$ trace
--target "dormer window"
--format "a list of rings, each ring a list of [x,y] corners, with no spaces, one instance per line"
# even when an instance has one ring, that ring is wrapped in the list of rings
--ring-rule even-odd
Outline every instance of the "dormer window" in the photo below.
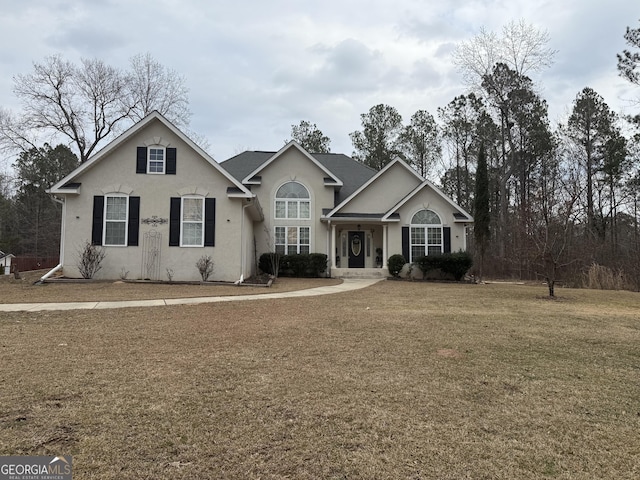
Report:
[[[148,173],[163,174],[165,173],[165,151],[164,147],[158,147],[156,146],[148,148],[148,158],[147,171]]]

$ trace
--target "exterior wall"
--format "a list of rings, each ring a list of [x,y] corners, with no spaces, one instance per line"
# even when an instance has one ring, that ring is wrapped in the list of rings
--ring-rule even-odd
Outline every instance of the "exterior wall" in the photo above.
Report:
[[[410,192],[421,183],[420,179],[401,165],[395,164],[381,176],[377,178],[338,212],[343,213],[385,213],[392,208]]]
[[[240,214],[244,219],[244,223],[242,235],[242,248],[245,249],[241,253],[242,257],[241,259],[242,265],[241,272],[244,278],[247,279],[253,276],[257,273],[256,268],[257,268],[256,264],[257,258],[255,248],[255,237],[256,231],[260,231],[260,228],[263,222],[254,222],[246,209],[239,205],[237,206],[243,210]]]
[[[118,192],[140,197],[140,219],[158,218],[169,220],[170,198],[190,194],[216,198],[215,247],[169,247],[169,223],[154,226],[140,223],[139,247],[104,247],[106,254],[102,269],[94,278],[117,279],[127,270],[129,279],[146,278],[148,273],[142,264],[145,251],[145,234],[153,232],[161,235],[158,279],[167,280],[167,269],[173,270],[173,280],[200,280],[200,275],[194,263],[201,257],[210,254],[216,266],[210,280],[234,281],[241,276],[242,228],[242,199],[229,199],[226,193],[227,187],[232,186],[231,182],[159,121],[153,121],[73,181],[81,182],[80,195],[67,194],[66,199],[66,209],[64,241],[64,274],[73,277],[80,277],[76,266],[79,249],[91,239],[93,196]],[[157,144],[177,148],[177,171],[176,175],[160,174],[136,174],[136,147]]]
[[[0,263],[4,268],[4,273],[5,275],[9,275],[11,271],[12,260],[12,256],[7,255],[1,259],[0,258]]]
[[[398,253],[402,253],[402,227],[410,225],[411,220],[414,214],[420,210],[425,209],[429,209],[437,213],[440,217],[444,227],[451,227],[451,252],[456,252],[460,250],[466,250],[466,232],[464,223],[454,223],[454,207],[429,187],[425,188],[399,209],[400,218],[400,222],[389,224],[389,256]]]
[[[293,146],[284,152],[269,165],[260,172],[261,180],[261,185],[253,185],[251,190],[260,200],[265,218],[264,222],[254,226],[255,231],[258,255],[274,250],[275,236],[275,226],[310,226],[310,252],[329,254],[329,242],[327,234],[327,225],[320,221],[323,208],[334,208],[334,188],[324,186],[324,178],[328,175]],[[299,182],[309,190],[311,203],[310,214],[310,219],[275,219],[275,196],[279,187],[289,181]]]

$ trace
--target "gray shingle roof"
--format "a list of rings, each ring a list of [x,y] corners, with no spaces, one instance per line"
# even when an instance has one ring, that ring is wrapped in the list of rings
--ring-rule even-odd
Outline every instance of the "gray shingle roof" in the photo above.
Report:
[[[334,153],[322,154],[311,154],[314,158],[343,182],[343,186],[338,192],[335,205],[340,203],[354,192],[367,181],[376,174],[376,171],[353,159],[343,154],[332,154]],[[233,176],[240,181],[278,152],[252,151],[246,151],[227,160],[219,164],[224,168]]]

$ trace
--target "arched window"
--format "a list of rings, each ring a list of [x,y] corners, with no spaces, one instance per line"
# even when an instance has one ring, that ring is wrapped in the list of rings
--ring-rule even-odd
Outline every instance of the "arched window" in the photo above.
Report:
[[[411,235],[410,239],[411,243],[411,257],[408,261],[412,262],[420,256],[441,254],[443,251],[443,231],[441,219],[438,214],[431,210],[426,209],[418,211],[412,218],[411,223]]]
[[[287,182],[280,187],[276,192],[275,205],[275,219],[310,219],[310,194],[306,187],[297,182]]]

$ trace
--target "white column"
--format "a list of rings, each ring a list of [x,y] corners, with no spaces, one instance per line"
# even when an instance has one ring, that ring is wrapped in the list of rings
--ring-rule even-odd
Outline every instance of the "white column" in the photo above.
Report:
[[[329,253],[330,255],[331,267],[332,269],[337,268],[336,265],[336,228],[335,224],[332,224],[331,227],[330,251]]]
[[[388,253],[388,225],[384,223],[383,228],[383,257],[382,262],[383,260],[382,268],[386,268],[388,267],[387,263]]]

